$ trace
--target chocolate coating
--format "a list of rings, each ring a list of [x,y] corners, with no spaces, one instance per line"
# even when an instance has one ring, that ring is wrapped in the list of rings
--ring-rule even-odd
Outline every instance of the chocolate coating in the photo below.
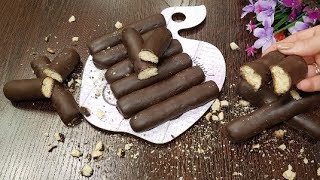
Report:
[[[158,61],[161,56],[166,50],[169,46],[171,42],[172,36],[171,32],[165,27],[162,27],[155,29],[150,38],[149,38],[145,41],[139,54],[139,56],[142,60],[155,63],[158,63]],[[155,61],[151,59],[148,57],[142,56],[141,53],[145,51],[148,52],[152,54],[157,58]]]
[[[298,130],[302,131],[306,133],[310,136],[317,140],[320,140],[320,118],[310,112],[304,114],[300,114],[292,118],[291,120],[285,121],[286,124],[295,129]]]
[[[134,92],[122,97],[117,101],[117,105],[118,109],[124,118],[128,118],[140,111],[160,102],[164,100],[177,94],[181,93],[190,88],[201,83],[205,80],[205,76],[201,68],[197,66],[191,67],[180,72],[165,80],[152,85]]]
[[[144,42],[144,41],[139,32],[132,28],[127,28],[123,30],[122,36],[122,40],[125,47],[127,48],[128,54],[129,59],[133,61],[134,70],[137,75],[138,73],[138,77],[139,77],[139,73],[147,69],[152,68],[156,68],[156,65],[152,63],[143,61],[139,58],[139,53],[141,49]]]
[[[273,126],[274,125],[289,119],[297,115],[305,112],[317,105],[320,99],[320,93],[308,93],[304,94],[302,99],[298,100],[294,100],[290,98],[288,103],[288,96],[281,97],[281,99],[277,101],[270,104],[264,106],[258,109],[252,113],[246,115],[238,118],[229,123],[226,128],[229,136],[232,141],[243,141],[256,135],[260,133],[264,130]]]
[[[248,101],[253,105],[257,107],[261,107],[265,105],[269,104],[278,100],[279,98],[271,89],[267,87],[263,87],[256,92],[255,93],[253,89],[246,81],[242,80],[238,86],[238,92],[241,97]],[[304,131],[304,132],[315,139],[320,140],[320,118],[319,118],[309,112],[308,113],[302,114],[297,115],[286,121],[284,121],[284,123],[295,129]]]
[[[15,80],[8,82],[4,85],[3,91],[6,98],[12,101],[21,101],[34,100],[43,99],[47,98],[43,95],[42,88],[44,78],[40,78],[38,79],[29,79]]]
[[[97,53],[106,48],[114,46],[120,43],[121,41],[121,36],[123,28],[118,30],[112,33],[107,34],[91,42],[88,46],[91,54],[93,54]],[[165,26],[166,22],[162,14],[158,14],[151,16],[128,25],[127,27],[135,28],[138,32],[143,33],[147,32],[154,29],[158,27]]]
[[[33,70],[35,75],[39,78],[46,77],[45,73],[43,72],[48,66],[51,62],[48,57],[44,56],[41,56],[35,59],[30,62],[31,67]]]
[[[251,104],[257,107],[259,107],[269,104],[278,100],[280,98],[275,94],[273,93],[272,89],[266,86],[261,88],[257,91],[255,93],[255,91],[252,86],[245,81],[246,80],[241,80],[241,81],[238,85],[237,89],[239,94],[243,99],[247,100]]]
[[[51,101],[54,108],[58,114],[63,123],[68,126],[73,125],[81,116],[80,110],[78,105],[71,93],[65,89],[61,83],[56,83],[54,88],[53,91]]]
[[[216,84],[212,81],[209,81],[202,84],[195,86],[184,92],[159,103],[148,108],[140,112],[130,119],[130,125],[133,130],[137,132],[145,131],[153,128],[186,112],[190,110],[198,107],[216,98],[219,94],[219,90]]]
[[[132,74],[129,76],[112,83],[110,87],[115,97],[118,98],[140,89],[144,88],[155,83],[168,78],[173,75],[183,70],[192,66],[192,61],[189,55],[185,54],[186,53],[181,53],[166,59],[165,59],[159,64],[158,69],[158,75],[155,76],[148,79],[143,80],[139,80],[137,76],[138,75]]]
[[[107,49],[93,55],[93,61],[96,67],[100,69],[105,69],[119,62],[128,57],[128,55],[126,47],[125,48],[124,44],[119,44],[109,49]],[[154,30],[152,30],[142,34],[142,37],[144,40],[150,37],[153,31]]]
[[[48,67],[48,69],[44,70],[44,73],[48,76],[60,82],[63,82],[68,76],[75,68],[79,63],[80,61],[80,57],[78,53],[73,49],[69,48],[65,48],[57,57],[55,57]],[[55,76],[54,74],[53,76],[52,72],[57,73]],[[59,75],[62,76],[57,78],[56,75]],[[46,72],[46,70],[49,70],[50,72]]]
[[[284,55],[278,51],[273,51],[258,59],[258,60],[247,63],[240,68],[240,74],[242,78],[248,82],[249,82],[250,85],[254,87],[255,91],[256,91],[263,86],[267,85],[272,79],[271,76],[270,67],[277,64],[285,58],[285,55]],[[251,68],[253,72],[259,76],[260,76],[261,80],[260,85],[257,85],[253,84],[251,79],[249,78],[255,78],[250,75],[248,76],[245,75],[245,67],[247,67]]]
[[[109,84],[115,81],[123,78],[134,72],[133,66],[132,62],[128,59],[124,60],[115,64],[108,69],[105,76]],[[173,39],[165,52],[162,56],[161,59],[169,58],[169,57],[173,56],[182,52],[182,47],[179,41],[175,39]]]
[[[55,82],[55,85],[53,89],[51,100],[53,106],[56,111],[64,124],[68,126],[77,124],[78,122],[75,120],[79,119],[80,115],[80,110],[77,103],[72,95],[69,91],[65,89],[61,83]],[[38,78],[43,76],[45,74],[38,73],[36,72],[40,72],[48,66],[48,60],[45,58],[40,58],[31,62],[32,66],[31,66],[35,74]]]
[[[283,54],[280,51],[276,50],[270,52],[264,56],[257,60],[257,62],[261,63],[269,67],[270,67],[277,64],[281,61],[287,56]]]
[[[107,49],[95,54],[93,54],[93,61],[95,66],[99,69],[105,69],[119,62],[127,57],[127,51],[123,44],[119,44],[109,49]]]
[[[122,61],[114,65],[107,70],[105,74],[105,77],[108,83],[110,84],[114,82],[127,76],[128,76],[134,72],[134,70],[133,65],[131,61],[127,59],[127,60]]]

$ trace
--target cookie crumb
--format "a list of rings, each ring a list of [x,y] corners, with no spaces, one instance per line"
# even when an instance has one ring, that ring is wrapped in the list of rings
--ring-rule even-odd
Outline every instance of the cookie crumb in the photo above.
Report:
[[[289,163],[288,167],[288,171],[287,169],[282,175],[285,179],[290,180],[294,180],[296,176],[296,172],[293,172],[292,169],[293,169],[291,165]]]
[[[59,142],[62,142],[63,143],[65,139],[65,136],[61,133],[56,132],[54,135],[55,140]]]
[[[68,22],[71,23],[76,21],[75,15],[74,17],[73,15],[69,18]]]
[[[286,145],[284,144],[280,144],[282,145],[278,146],[278,150],[279,149],[283,151],[287,150],[286,149]]]
[[[77,158],[82,156],[84,154],[82,152],[76,149],[73,149],[71,152],[71,156],[76,157],[77,157]]]
[[[55,50],[51,48],[47,48],[47,52],[52,53],[50,54],[55,54]]]
[[[218,117],[220,121],[224,119],[224,112],[220,112],[218,115]]]
[[[133,145],[132,143],[127,143],[129,144],[125,144],[125,150],[127,151],[131,149]]]
[[[99,109],[98,108],[97,115],[97,116],[100,120],[104,118],[105,114],[105,112]]]
[[[91,157],[94,159],[96,159],[103,155],[103,152],[101,151],[95,150],[91,152]]]
[[[220,111],[221,108],[220,101],[219,99],[215,99],[211,107],[212,113],[216,113],[216,112]]]
[[[242,176],[244,175],[240,172],[233,172],[233,174],[231,175],[236,176]]]
[[[206,114],[205,119],[209,121],[211,119],[212,115],[213,114],[209,112],[209,113]]]
[[[50,36],[52,35],[49,35],[44,38],[45,42],[49,42]]]
[[[81,171],[81,175],[87,177],[88,177],[92,176],[93,172],[93,171],[92,167],[86,164],[82,169]]]
[[[277,138],[282,139],[287,131],[285,130],[280,129],[275,131],[274,132],[274,136]]]
[[[298,100],[302,99],[302,98],[299,93],[295,90],[291,90],[290,93],[290,94],[294,100]]]
[[[119,148],[117,154],[118,157],[123,158],[125,155],[125,151],[121,148]]]
[[[308,162],[309,162],[307,158],[304,158],[303,160],[304,164],[308,164]]]
[[[72,37],[72,42],[78,42],[79,41],[79,37]]]
[[[115,24],[115,26],[118,30],[119,29],[123,27],[123,24],[120,22],[118,20]]]
[[[259,149],[260,148],[260,144],[254,144],[253,146],[252,144],[252,149]]]
[[[317,176],[320,176],[320,166],[317,170]]]
[[[239,105],[243,107],[249,107],[250,105],[251,104],[247,101],[243,100],[239,100]]]
[[[227,100],[224,100],[220,101],[221,108],[222,107],[228,107],[229,106],[229,102]]]
[[[219,121],[219,117],[216,115],[212,115],[211,119],[214,121]]]
[[[233,50],[240,50],[240,48],[235,42],[231,42],[230,44],[230,48]]]
[[[104,144],[101,142],[103,141],[99,141],[96,145],[94,150],[99,151],[104,151]]]

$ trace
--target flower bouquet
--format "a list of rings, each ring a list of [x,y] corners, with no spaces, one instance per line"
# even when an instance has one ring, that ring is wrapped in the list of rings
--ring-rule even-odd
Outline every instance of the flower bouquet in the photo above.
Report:
[[[253,18],[249,22],[245,28],[257,38],[253,45],[247,45],[246,51],[248,56],[254,56],[258,49],[262,49],[262,53],[269,47],[276,42],[281,40],[290,35],[302,30],[304,30],[317,25],[320,23],[320,0],[249,0],[249,4],[244,7],[242,12],[241,18],[243,18],[250,13],[254,14]]]

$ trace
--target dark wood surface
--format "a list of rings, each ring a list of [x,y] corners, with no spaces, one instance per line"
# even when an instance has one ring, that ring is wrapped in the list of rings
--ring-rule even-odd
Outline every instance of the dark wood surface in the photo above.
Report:
[[[5,98],[2,92],[0,92],[0,179],[86,179],[79,174],[83,165],[87,163],[93,167],[94,173],[91,179],[153,179],[283,179],[282,174],[287,168],[288,164],[292,165],[293,171],[297,172],[297,179],[319,179],[316,172],[320,162],[320,144],[300,133],[283,125],[279,125],[244,143],[236,144],[230,143],[227,138],[224,129],[225,124],[207,121],[203,118],[184,134],[172,142],[164,145],[154,145],[126,134],[105,132],[93,127],[86,122],[74,128],[67,128],[59,119],[58,115],[53,111],[50,102],[36,102],[13,104]],[[81,55],[81,61],[85,62],[88,56],[87,43],[105,33],[115,31],[114,25],[116,21],[127,23],[161,11],[169,6],[190,5],[206,5],[208,14],[205,22],[196,28],[182,31],[182,35],[190,38],[208,41],[218,47],[222,52],[225,58],[227,66],[227,79],[220,98],[230,100],[231,106],[225,110],[226,122],[230,121],[236,116],[232,113],[237,96],[233,85],[238,82],[237,74],[239,66],[244,62],[252,59],[247,58],[244,51],[232,51],[229,46],[230,42],[235,41],[243,48],[247,43],[251,44],[252,40],[246,31],[244,25],[248,20],[240,20],[241,10],[245,3],[232,0],[179,1],[108,0],[52,0],[1,0],[0,5],[0,88],[2,89],[5,82],[15,79],[30,78],[34,77],[29,62],[38,55],[47,55],[52,59],[55,55],[50,54],[45,50],[49,47],[58,52],[65,47],[75,47]],[[100,140],[109,147],[109,151],[104,154],[105,158],[97,162],[89,162],[82,157],[78,159],[71,157],[70,153],[73,148],[81,149],[85,154],[91,151],[95,145]],[[62,132],[66,137],[65,143],[59,143],[57,148],[51,152],[47,152],[47,144],[53,142],[53,136],[54,132]],[[133,143],[132,149],[126,152],[125,158],[118,158],[117,150],[124,147],[126,143]],[[277,129],[284,129],[288,130],[284,139],[278,140],[271,134]],[[70,39],[74,36],[79,36],[79,41],[75,46]],[[288,147],[284,152],[276,148],[283,143]],[[68,24],[68,20],[71,15],[76,16],[76,22]],[[252,149],[252,144],[260,144],[260,149]],[[51,34],[49,42],[44,42],[44,37]],[[309,160],[306,165],[303,161],[304,157]],[[49,138],[43,135],[49,133]],[[235,172],[243,174],[236,176]],[[76,90],[75,97],[79,96]],[[305,149],[301,154],[300,149]]]

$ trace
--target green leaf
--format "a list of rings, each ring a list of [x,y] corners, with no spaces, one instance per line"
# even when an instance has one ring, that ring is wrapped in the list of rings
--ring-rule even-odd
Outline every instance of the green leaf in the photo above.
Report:
[[[288,22],[288,16],[284,16],[275,26],[274,24],[274,29],[276,30],[280,27],[287,22]]]

